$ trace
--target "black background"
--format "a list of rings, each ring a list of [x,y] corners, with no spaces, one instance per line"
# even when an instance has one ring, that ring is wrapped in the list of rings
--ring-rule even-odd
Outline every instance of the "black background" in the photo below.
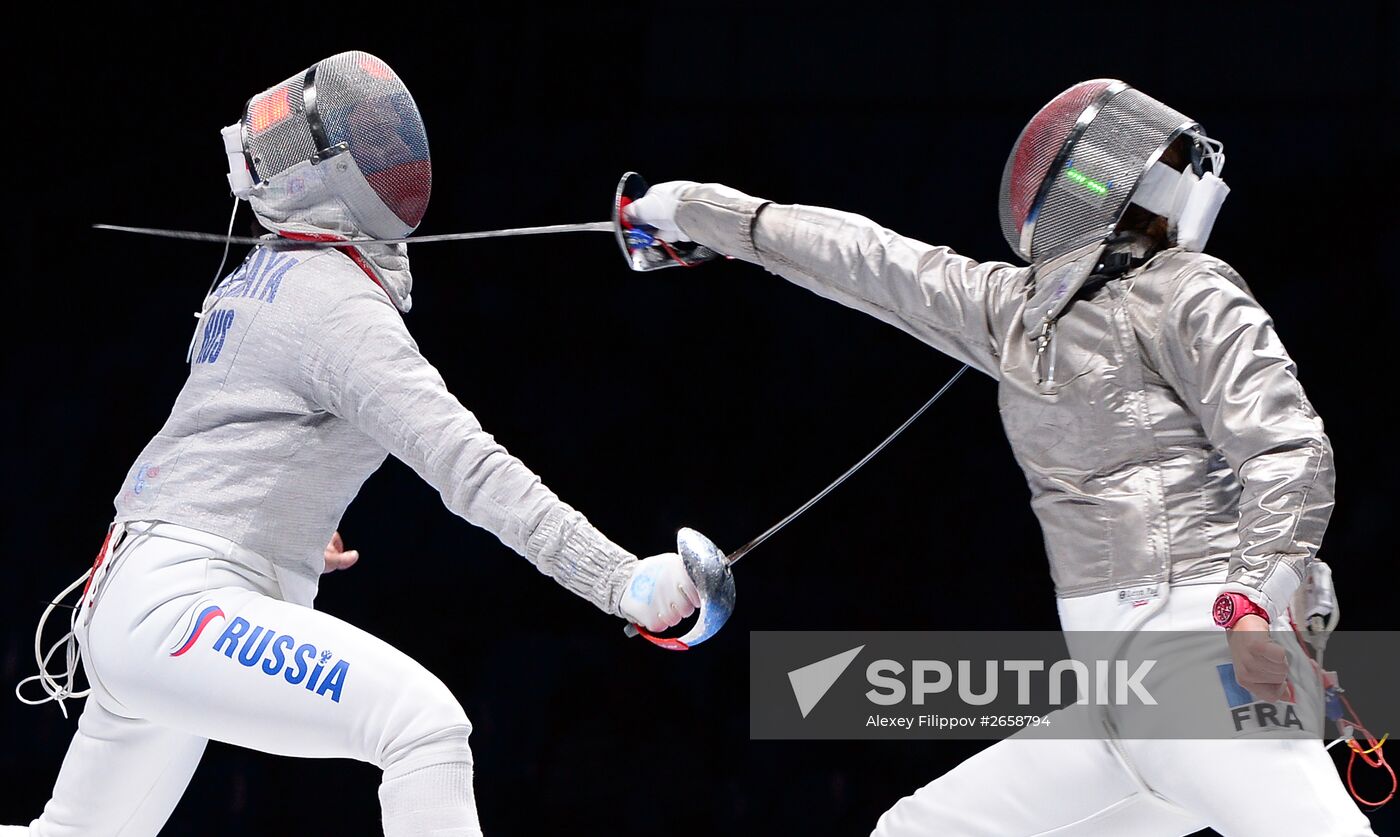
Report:
[[[446,14],[427,6],[226,8],[182,16],[52,20],[23,33],[38,57],[8,56],[8,305],[4,362],[3,684],[31,673],[32,627],[44,602],[91,562],[127,466],[164,419],[185,375],[184,350],[220,248],[91,231],[93,221],[222,231],[229,209],[219,135],[250,95],[337,51],[362,48],[387,60],[415,92],[433,148],[436,187],[422,234],[602,219],[620,172],[722,182],[778,201],[837,206],[978,258],[1010,258],[996,221],[997,188],[1005,156],[1025,120],[1052,95],[1085,77],[1118,76],[1203,122],[1227,146],[1230,195],[1210,247],[1239,270],[1274,317],[1337,449],[1338,502],[1325,547],[1350,627],[1394,627],[1395,409],[1397,285],[1388,255],[1395,242],[1396,7],[1332,3],[1304,13],[1277,3],[1250,8],[969,4],[909,11],[871,3],[844,13],[715,6],[687,15],[638,7],[555,12],[528,4]],[[1057,619],[1038,529],[997,418],[994,382],[971,374],[886,453],[738,569],[739,609],[724,633],[689,654],[668,654],[622,638],[620,624],[565,593],[489,536],[454,518],[428,486],[394,460],[367,484],[341,525],[361,564],[324,579],[317,607],[364,627],[412,655],[449,683],[471,718],[482,824],[493,834],[867,833],[883,809],[981,748],[974,742],[748,742],[746,632],[752,629],[1051,628]],[[415,247],[415,309],[407,319],[424,352],[487,428],[618,542],[642,554],[672,549],[675,528],[690,524],[731,549],[788,512],[875,443],[955,370],[958,364],[896,331],[738,262],[647,274],[627,272],[610,237],[582,235]],[[166,834],[371,833],[377,826],[377,769],[361,763],[283,759],[213,743]],[[40,812],[76,721],[0,698],[0,822],[24,822]],[[1393,809],[1374,818],[1381,833],[1400,833]]]

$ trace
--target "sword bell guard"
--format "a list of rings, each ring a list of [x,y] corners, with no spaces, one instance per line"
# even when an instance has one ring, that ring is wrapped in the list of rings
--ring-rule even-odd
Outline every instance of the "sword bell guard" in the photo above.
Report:
[[[649,184],[636,172],[626,172],[620,181],[615,195],[612,214],[615,236],[630,269],[641,273],[671,267],[693,267],[716,258],[721,254],[696,242],[665,242],[655,236],[655,228],[648,226],[633,226],[623,215],[623,207],[646,194]]]
[[[627,632],[630,636],[634,631],[653,644],[668,650],[683,651],[708,639],[717,633],[731,616],[735,606],[735,582],[724,553],[709,538],[691,528],[681,528],[677,535],[677,548],[686,570],[696,585],[701,601],[697,620],[694,626],[682,636],[673,638],[657,636],[638,626],[631,625]]]

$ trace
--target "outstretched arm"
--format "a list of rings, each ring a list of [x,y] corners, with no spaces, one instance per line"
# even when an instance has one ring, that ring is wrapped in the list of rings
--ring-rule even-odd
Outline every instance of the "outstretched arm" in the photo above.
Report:
[[[1002,262],[978,263],[950,250],[899,235],[862,216],[825,208],[774,204],[717,184],[658,184],[630,208],[642,222],[656,224],[646,215],[656,209],[662,232],[692,240],[724,253],[756,264],[822,296],[871,315],[992,376],[998,377],[997,353],[1016,294],[1026,273]],[[668,199],[662,207],[646,203],[655,194]]]
[[[302,369],[314,400],[327,411],[346,420],[387,449],[438,490],[449,510],[492,533],[554,580],[612,615],[621,614],[629,582],[651,564],[680,565],[677,555],[658,556],[643,563],[604,536],[583,515],[559,499],[532,470],[498,443],[448,390],[437,370],[422,356],[397,312],[372,286],[338,302],[307,339]],[[651,618],[633,618],[655,631],[674,624],[692,611],[689,602],[698,599],[688,578],[653,566],[668,582],[657,586]]]

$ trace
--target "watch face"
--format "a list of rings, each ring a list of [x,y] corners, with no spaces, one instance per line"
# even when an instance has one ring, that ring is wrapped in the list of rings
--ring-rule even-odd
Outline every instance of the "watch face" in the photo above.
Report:
[[[1215,601],[1213,608],[1213,614],[1215,623],[1220,626],[1226,626],[1230,624],[1235,614],[1235,604],[1233,598],[1226,594],[1221,594]]]

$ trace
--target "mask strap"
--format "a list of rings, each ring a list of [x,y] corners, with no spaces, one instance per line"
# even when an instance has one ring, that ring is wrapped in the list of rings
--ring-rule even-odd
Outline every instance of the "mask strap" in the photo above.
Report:
[[[1143,175],[1131,199],[1133,203],[1167,219],[1178,246],[1191,251],[1203,251],[1219,211],[1230,190],[1219,174],[1224,164],[1223,144],[1197,133],[1194,137],[1193,155],[1209,164],[1210,170],[1197,174],[1195,164],[1179,171],[1158,160]]]
[[[1178,217],[1173,220],[1178,246],[1191,251],[1203,251],[1222,204],[1230,191],[1229,186],[1213,172],[1206,172],[1192,187]]]
[[[239,122],[220,130],[229,168],[227,176],[231,191],[236,198],[246,199],[255,185],[249,168],[242,141],[242,124]]]
[[[1188,178],[1195,180],[1194,174],[1188,169],[1182,173],[1162,162],[1156,162],[1144,173],[1131,201],[1153,213],[1171,219],[1178,208],[1178,195]]]
[[[1202,134],[1195,134],[1197,152],[1200,158],[1210,163],[1210,171],[1218,177],[1222,176],[1223,169],[1225,162],[1225,155],[1223,149],[1223,143]]]

